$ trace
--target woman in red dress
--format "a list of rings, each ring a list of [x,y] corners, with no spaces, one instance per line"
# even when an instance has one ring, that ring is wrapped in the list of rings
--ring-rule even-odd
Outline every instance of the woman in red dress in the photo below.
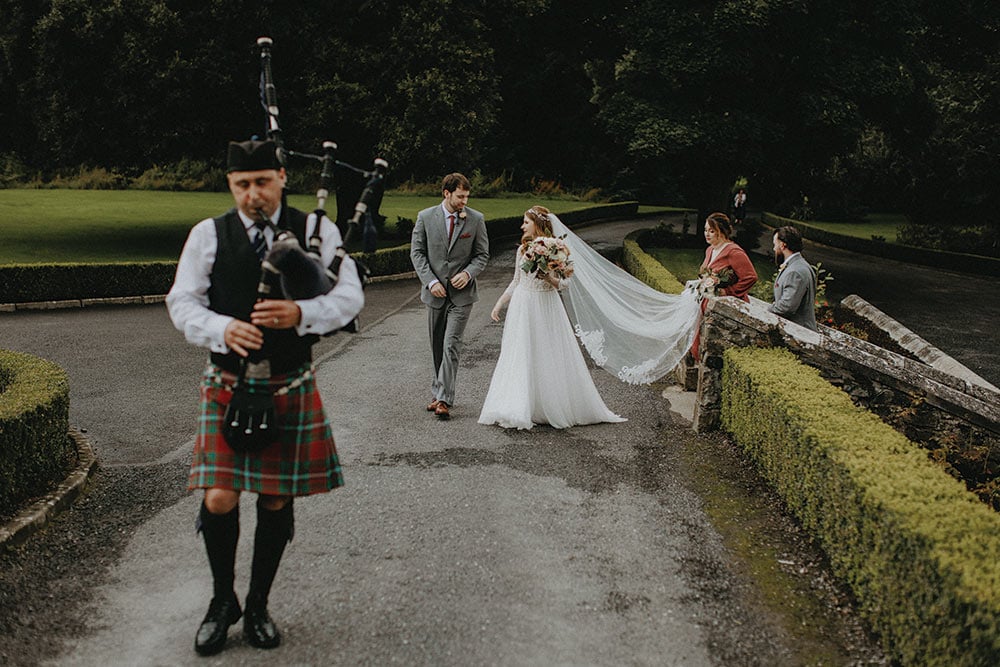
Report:
[[[707,217],[704,228],[704,234],[707,244],[705,259],[700,269],[700,275],[710,274],[704,280],[716,282],[715,296],[735,296],[744,301],[749,301],[748,293],[758,278],[752,263],[744,250],[732,239],[733,227],[727,215],[716,211]],[[697,361],[700,335],[696,335],[692,348],[692,354]],[[707,302],[703,301],[702,312]]]
[[[751,261],[744,250],[732,240],[733,228],[728,216],[722,213],[712,213],[706,220],[704,230],[705,239],[708,244],[705,255],[705,259],[700,269],[700,274],[710,273],[721,276],[732,274],[728,279],[723,279],[716,289],[716,296],[732,296],[749,302],[748,294],[758,277]]]

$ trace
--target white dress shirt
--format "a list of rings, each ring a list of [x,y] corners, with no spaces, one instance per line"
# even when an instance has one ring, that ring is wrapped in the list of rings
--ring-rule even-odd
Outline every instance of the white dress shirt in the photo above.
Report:
[[[166,298],[166,304],[172,321],[190,343],[224,354],[230,351],[224,340],[225,327],[235,318],[210,310],[208,295],[218,244],[214,220],[209,217],[193,227],[180,256],[174,282]],[[295,330],[299,335],[328,333],[347,325],[357,316],[364,304],[364,296],[354,261],[348,256],[343,261],[336,286],[329,292],[315,298],[295,301],[301,311],[301,319]],[[321,225],[321,258],[324,266],[329,266],[342,242],[339,229],[325,216]],[[239,211],[239,216],[245,227],[249,244],[255,233],[254,222]],[[310,213],[306,223],[307,238],[315,223],[315,214]],[[269,226],[264,232],[268,247],[273,243],[274,232]],[[280,206],[271,220],[279,220]]]

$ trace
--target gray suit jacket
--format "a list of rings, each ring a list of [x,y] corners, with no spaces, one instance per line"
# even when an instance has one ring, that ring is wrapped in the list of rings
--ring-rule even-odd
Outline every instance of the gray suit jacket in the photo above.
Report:
[[[813,269],[799,253],[788,259],[784,269],[779,273],[774,285],[774,303],[769,307],[769,311],[813,330],[818,330],[815,315],[816,276]]]
[[[446,219],[440,204],[420,211],[412,233],[410,257],[415,270],[422,284],[421,301],[433,308],[442,308],[447,300],[433,296],[429,290],[429,284],[436,279],[444,285],[448,294],[447,299],[459,306],[471,304],[478,300],[476,277],[485,269],[489,259],[489,246],[484,214],[468,207],[464,209],[467,215],[465,220],[458,219],[449,244]],[[450,278],[465,270],[471,278],[469,284],[461,291],[450,285]]]

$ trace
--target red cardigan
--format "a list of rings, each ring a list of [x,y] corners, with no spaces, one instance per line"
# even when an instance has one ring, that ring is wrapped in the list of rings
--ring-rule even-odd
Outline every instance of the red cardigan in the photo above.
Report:
[[[736,282],[718,291],[719,296],[732,296],[749,302],[748,293],[756,282],[758,277],[751,261],[744,250],[736,242],[731,242],[722,249],[713,263],[709,264],[713,247],[711,245],[706,248],[705,259],[701,267],[701,271],[708,269],[717,272],[727,267],[731,268],[736,276]]]

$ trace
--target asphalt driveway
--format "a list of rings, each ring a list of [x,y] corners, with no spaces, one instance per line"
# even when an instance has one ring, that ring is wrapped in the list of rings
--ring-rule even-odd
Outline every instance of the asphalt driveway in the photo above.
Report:
[[[317,349],[318,381],[333,423],[349,486],[341,491],[296,503],[298,530],[272,596],[272,609],[288,640],[276,652],[256,652],[232,631],[228,649],[212,664],[674,664],[678,665],[879,664],[884,661],[815,551],[722,435],[694,436],[654,388],[626,386],[597,370],[593,378],[609,406],[630,419],[623,424],[516,432],[474,423],[498,352],[502,327],[488,322],[489,306],[507,284],[513,261],[512,248],[497,244],[481,286],[483,301],[469,326],[454,420],[443,424],[424,413],[430,370],[424,311],[413,279],[374,284],[369,291],[362,334],[325,339]],[[193,524],[199,497],[183,490],[194,428],[196,381],[206,357],[172,328],[162,305],[0,314],[0,346],[44,356],[66,368],[71,378],[71,423],[88,432],[102,465],[86,496],[18,551],[0,555],[0,660],[6,664],[205,664],[192,651],[193,634],[207,602],[208,570]],[[975,336],[955,335],[957,326],[968,327],[972,311],[998,322],[996,298],[984,305],[986,281],[868,259],[854,261],[810,245],[806,253],[856,292],[996,383],[998,336],[987,324]],[[656,219],[605,224],[580,231],[589,241],[616,244],[628,230],[657,223]],[[236,574],[242,592],[249,567],[249,539],[243,540]],[[252,534],[252,508],[245,498],[244,537]]]

